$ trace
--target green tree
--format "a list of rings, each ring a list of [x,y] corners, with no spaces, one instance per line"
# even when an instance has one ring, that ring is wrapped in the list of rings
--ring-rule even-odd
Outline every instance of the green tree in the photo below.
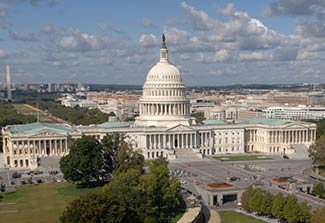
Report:
[[[80,139],[76,140],[74,144],[71,146],[69,154],[61,158],[60,163],[60,168],[65,178],[69,181],[78,183],[89,186],[91,181],[101,182],[102,178],[105,174],[103,171],[104,165],[102,153],[103,149],[102,145],[98,141],[92,137],[88,136],[84,136]]]
[[[146,209],[147,214],[146,215],[145,222],[159,223],[168,222],[169,217],[173,216],[180,205],[179,195],[180,189],[180,184],[178,179],[174,177],[171,178],[169,175],[168,163],[165,158],[160,158],[153,160],[149,166],[149,168],[151,175],[144,175],[143,182],[144,180],[144,187],[147,188],[146,191],[147,196]]]
[[[310,146],[309,151],[309,156],[312,160],[314,164],[321,166],[325,166],[325,134],[318,139],[316,141],[313,145]]]
[[[243,193],[241,198],[242,208],[246,209],[244,210],[249,210],[249,205],[253,189],[252,185],[251,187],[250,185]]]
[[[122,134],[116,133],[112,133],[105,136],[104,136],[101,142],[101,143],[103,146],[104,170],[105,169],[108,173],[112,173],[115,168],[116,168],[115,161],[115,157],[119,150],[122,146],[125,148],[127,146],[125,140],[125,136]]]
[[[261,189],[259,188],[255,188],[252,192],[251,198],[249,204],[249,206],[250,210],[258,212],[261,212],[261,206],[263,198],[263,193]]]
[[[310,223],[311,221],[311,205],[310,207],[305,199],[300,205],[300,209],[299,222]]]
[[[323,207],[319,208],[313,209],[311,216],[311,223],[324,223],[325,221],[325,207]]]
[[[323,185],[321,182],[316,183],[313,187],[312,192],[312,194],[316,196],[319,195],[317,196],[322,196],[325,192]]]
[[[272,215],[272,206],[274,198],[274,197],[271,193],[267,192],[264,196],[261,204],[261,212],[266,215]]]
[[[62,214],[60,218],[60,222],[65,223],[78,223],[101,222],[108,222],[108,214],[107,210],[111,207],[110,202],[104,193],[98,194],[88,193],[90,194],[85,195],[74,201],[70,202],[66,209]]]
[[[283,208],[285,204],[285,199],[281,193],[278,193],[274,198],[274,199],[271,212],[272,212],[272,215],[277,218],[282,219],[284,217],[283,214]]]
[[[116,153],[114,157],[113,164],[114,162],[114,168],[113,175],[115,175],[122,172],[126,172],[128,169],[132,168],[136,169],[140,172],[144,171],[143,170],[144,164],[144,158],[142,154],[137,151],[133,151],[131,147],[127,144],[126,143],[122,143],[120,147]]]
[[[299,221],[300,211],[300,207],[297,201],[297,197],[295,195],[291,194],[286,197],[286,201],[284,206],[283,209],[283,215],[286,220],[290,223],[296,223]]]
[[[141,182],[141,174],[138,170],[134,169],[130,169],[116,175],[110,183],[104,186],[104,190],[110,202],[110,206],[108,210],[109,222],[143,222],[145,210],[146,200],[146,191]]]

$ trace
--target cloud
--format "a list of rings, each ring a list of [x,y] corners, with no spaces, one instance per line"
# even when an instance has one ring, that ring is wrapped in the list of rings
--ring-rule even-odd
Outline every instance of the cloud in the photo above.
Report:
[[[8,52],[2,49],[0,49],[0,59],[4,59],[8,58],[9,55]]]
[[[153,22],[153,21],[148,18],[143,18],[141,24],[142,27],[145,28],[154,28],[158,26]]]
[[[193,7],[182,1],[181,6],[185,11],[189,18],[190,18],[192,27],[195,30],[211,30],[215,25],[215,24],[214,20],[210,19],[208,15],[203,11],[201,10],[202,11],[197,10]]]
[[[152,47],[157,47],[161,42],[158,37],[153,34],[142,34],[139,39],[139,44],[143,47],[151,48]]]
[[[266,59],[266,55],[262,52],[245,52],[243,53],[239,53],[239,55],[238,55],[240,60],[245,61],[249,61],[264,60]]]
[[[199,53],[199,56],[197,57],[197,61],[205,63],[210,63],[223,62],[228,61],[231,57],[228,51],[224,50],[220,50],[215,53],[211,55],[212,54],[206,55],[208,54]]]
[[[264,9],[264,15],[269,16],[279,16],[283,15],[290,16],[304,16],[316,14],[323,14],[325,9],[325,1],[323,0],[276,0],[273,2]]]
[[[125,34],[125,30],[124,32],[123,30],[119,28],[106,23],[98,23],[97,26],[101,31],[106,32],[113,32],[119,34]]]
[[[102,49],[107,48],[110,43],[110,39],[107,37],[100,37],[98,36],[85,33],[81,33],[78,31],[72,33],[74,34],[72,35],[62,37],[60,41],[59,42],[59,46],[68,51],[89,51]]]
[[[234,13],[234,8],[235,8],[233,3],[228,3],[226,7],[224,8],[219,8],[218,6],[217,10],[219,13],[220,14],[224,16],[232,16]]]
[[[314,37],[320,38],[325,37],[325,20],[318,20],[320,21],[312,22],[308,22],[297,24],[296,29],[297,34],[305,38]]]
[[[36,41],[38,40],[35,34],[31,32],[22,32],[10,31],[9,29],[8,33],[9,31],[9,37],[13,40],[21,41],[26,42],[31,42]]]

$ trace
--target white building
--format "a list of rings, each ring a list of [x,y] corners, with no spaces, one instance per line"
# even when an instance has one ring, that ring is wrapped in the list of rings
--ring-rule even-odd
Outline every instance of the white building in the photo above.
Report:
[[[267,118],[276,119],[300,120],[308,120],[310,119],[315,120],[319,120],[325,118],[325,107],[269,107],[264,111]]]
[[[36,123],[21,125],[9,125],[2,129],[3,141],[3,162],[13,168],[31,168],[35,162],[37,157],[48,156],[63,156],[69,152],[70,145],[77,139],[85,135],[92,136],[100,140],[108,133],[119,132],[127,135],[127,139],[134,149],[142,152],[146,159],[152,159],[162,156],[169,159],[199,157],[230,153],[242,153],[255,151],[280,154],[288,152],[292,146],[297,144],[307,147],[313,143],[315,139],[316,124],[311,123],[257,118],[243,120],[236,123],[228,123],[218,120],[206,120],[203,125],[195,125],[189,114],[189,102],[185,95],[185,87],[178,69],[169,63],[167,46],[163,37],[163,44],[160,50],[160,60],[149,72],[143,87],[143,95],[139,101],[139,109],[140,115],[134,123],[116,122],[107,122],[99,125],[81,126],[72,126],[60,124]]]

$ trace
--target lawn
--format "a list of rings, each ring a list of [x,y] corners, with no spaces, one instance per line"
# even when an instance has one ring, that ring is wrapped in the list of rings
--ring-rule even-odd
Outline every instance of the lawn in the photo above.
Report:
[[[221,219],[221,223],[266,223],[266,222],[240,213],[233,211],[221,211],[219,212]]]
[[[96,192],[101,190],[101,188],[85,188],[79,189],[74,185],[66,183],[54,183],[52,184],[48,184],[32,185],[19,187],[15,193],[8,194],[4,194],[4,198],[0,205],[0,222],[7,222],[18,223],[22,222],[27,223],[54,222],[58,222],[59,217],[65,208],[69,201],[76,199],[82,195],[91,192]],[[8,210],[17,210],[17,213],[1,213]],[[10,203],[13,202],[17,204],[3,205],[6,203]]]
[[[13,105],[17,112],[25,115],[36,115],[37,113],[38,112],[34,109],[33,109],[29,106],[25,104],[13,104]]]
[[[240,155],[238,156],[234,155],[230,155],[228,156],[216,156],[215,158],[221,161],[227,162],[232,161],[241,161],[258,160],[271,160],[271,158],[267,156],[261,155]]]
[[[319,175],[322,175],[320,176],[325,177],[325,168],[319,168]]]

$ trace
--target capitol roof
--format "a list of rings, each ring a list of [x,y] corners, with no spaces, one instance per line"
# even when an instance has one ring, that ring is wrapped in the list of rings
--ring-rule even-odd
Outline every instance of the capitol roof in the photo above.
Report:
[[[65,124],[51,123],[40,122],[36,122],[34,123],[18,125],[10,125],[5,128],[11,132],[20,133],[36,133],[45,131],[62,132],[69,132],[73,130],[70,125]]]

